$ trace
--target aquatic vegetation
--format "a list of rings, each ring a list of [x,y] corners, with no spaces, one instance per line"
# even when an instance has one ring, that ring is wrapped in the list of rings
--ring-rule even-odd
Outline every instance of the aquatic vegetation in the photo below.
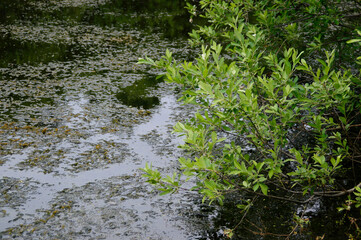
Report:
[[[177,153],[176,140],[170,134],[175,119],[188,111],[176,102],[173,87],[153,78],[160,72],[145,66],[136,65],[137,59],[143,53],[156,57],[164,53],[164,47],[172,48],[180,59],[190,57],[192,50],[186,49],[187,43],[180,28],[186,29],[179,20],[185,19],[184,23],[189,24],[182,8],[171,10],[178,1],[164,1],[163,5],[155,4],[151,8],[135,1],[49,1],[37,0],[15,1],[5,0],[0,3],[0,188],[0,238],[23,239],[51,238],[75,239],[82,238],[169,238],[194,234],[199,231],[196,217],[193,226],[194,231],[190,234],[185,226],[190,217],[183,217],[181,212],[186,204],[190,215],[193,209],[192,198],[161,200],[141,181],[138,169],[148,160],[168,172]],[[136,93],[142,99],[157,99],[150,104],[134,104],[117,98],[120,92],[129,94],[131,99]],[[157,129],[158,136],[151,135],[152,129]],[[175,25],[170,31],[161,27]],[[161,222],[173,223],[165,227]]]

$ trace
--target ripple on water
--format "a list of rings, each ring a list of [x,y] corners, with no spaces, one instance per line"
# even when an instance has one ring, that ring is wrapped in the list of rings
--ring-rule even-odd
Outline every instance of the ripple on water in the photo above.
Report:
[[[0,200],[0,236],[6,238],[54,238],[157,239],[183,239],[191,231],[187,224],[187,216],[180,213],[186,208],[189,214],[198,206],[193,203],[193,196],[182,197],[178,195],[161,198],[144,183],[140,176],[139,168],[150,162],[164,172],[172,172],[177,157],[182,153],[175,148],[181,140],[171,135],[172,127],[176,120],[187,114],[188,110],[177,103],[173,86],[164,84],[162,80],[155,78],[159,71],[137,63],[138,58],[146,55],[158,59],[168,47],[179,60],[190,57],[191,50],[186,48],[187,42],[182,36],[186,28],[182,23],[188,24],[187,16],[179,16],[180,8],[172,12],[176,1],[164,1],[163,5],[149,5],[151,1],[69,1],[50,1],[30,0],[20,4],[15,1],[7,6],[5,17],[0,16],[0,169],[2,175],[0,182],[1,193]]]

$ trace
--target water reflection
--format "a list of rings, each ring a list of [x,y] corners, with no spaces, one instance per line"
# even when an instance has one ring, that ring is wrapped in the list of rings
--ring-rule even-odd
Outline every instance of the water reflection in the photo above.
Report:
[[[27,64],[41,63],[53,61],[65,61],[71,59],[72,52],[71,47],[67,46],[63,44],[58,44],[40,43],[25,41],[21,42],[17,40],[12,39],[9,37],[0,37],[0,53],[2,56],[0,59],[0,67],[6,67],[10,64],[20,64],[29,63]]]
[[[30,0],[24,1],[2,0],[0,4],[0,53],[1,57],[0,67],[5,67],[9,63],[18,64],[29,63],[27,64],[44,63],[52,61],[66,61],[73,60],[75,56],[94,55],[98,53],[94,44],[106,48],[136,40],[125,37],[123,32],[134,30],[140,31],[146,36],[154,33],[163,38],[186,38],[191,28],[183,1],[171,1],[153,0],[143,1],[139,0],[127,1],[120,0],[106,1],[97,1],[97,5],[90,1],[52,1]],[[115,29],[118,35],[109,35]]]
[[[176,97],[172,95],[171,87],[162,83],[162,79],[156,79],[157,71],[135,63],[145,54],[153,58],[159,58],[168,47],[180,58],[188,57],[190,50],[185,48],[189,24],[183,1],[143,0],[124,1],[94,0],[1,0],[0,5],[0,140],[0,170],[1,176],[0,213],[6,211],[0,218],[0,238],[36,239],[41,238],[58,239],[81,238],[128,239],[185,239],[187,234],[192,235],[197,229],[188,230],[183,223],[190,220],[177,211],[187,205],[192,209],[197,206],[190,200],[183,200],[181,195],[162,198],[155,195],[144,182],[137,170],[148,162],[167,171],[174,168],[173,164],[179,154],[176,147],[180,140],[170,134],[176,118],[187,113],[176,101]],[[49,219],[48,212],[55,214]],[[149,109],[143,112],[136,108]],[[20,188],[13,188],[15,182]],[[88,216],[91,222],[83,220]]]
[[[34,23],[54,21],[67,22],[71,24],[77,24],[82,23],[107,27],[119,27],[136,28],[153,32],[158,32],[168,37],[186,37],[192,25],[188,21],[188,15],[186,10],[184,9],[185,1],[149,0],[127,0],[97,1],[97,4],[90,0],[78,1],[55,1],[33,0],[2,0],[0,4],[0,23],[7,24],[12,24],[21,21],[26,21]]]
[[[159,98],[154,96],[147,96],[147,92],[149,91],[149,88],[153,88],[157,86],[158,82],[159,83],[163,81],[161,79],[157,79],[155,75],[149,75],[137,81],[133,84],[124,88],[120,88],[120,91],[115,95],[117,99],[127,106],[137,107],[138,108],[142,107],[144,109],[148,109],[152,108],[160,103]]]

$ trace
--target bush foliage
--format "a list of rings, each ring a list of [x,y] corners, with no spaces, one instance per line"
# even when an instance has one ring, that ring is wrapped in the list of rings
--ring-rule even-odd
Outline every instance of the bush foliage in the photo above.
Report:
[[[254,202],[248,200],[250,195],[305,205],[323,198],[341,198],[340,207],[334,211],[343,211],[353,221],[349,237],[361,237],[358,225],[360,211],[350,211],[361,207],[361,179],[359,175],[361,159],[360,77],[357,65],[361,34],[361,5],[359,1],[328,0],[267,1],[257,0],[202,0],[198,3],[188,2],[187,7],[193,18],[200,16],[207,20],[207,24],[196,28],[190,35],[190,43],[196,47],[201,46],[201,54],[192,62],[177,62],[168,50],[161,60],[155,61],[146,57],[138,62],[152,65],[165,71],[166,81],[179,84],[183,89],[181,98],[184,103],[199,106],[193,118],[176,124],[174,131],[184,136],[185,144],[181,147],[192,153],[191,157],[183,157],[179,159],[181,171],[165,177],[148,165],[144,169],[146,179],[164,194],[179,191],[183,182],[195,177],[197,181],[193,188],[203,195],[205,200],[222,202],[229,193],[236,193],[245,198],[239,206],[246,214]],[[293,235],[301,224],[298,220],[289,235]],[[231,237],[234,230],[229,230],[225,233]]]

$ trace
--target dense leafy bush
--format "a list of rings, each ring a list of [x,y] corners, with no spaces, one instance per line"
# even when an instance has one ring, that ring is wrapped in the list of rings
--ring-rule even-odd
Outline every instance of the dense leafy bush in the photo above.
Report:
[[[189,11],[195,16],[201,13],[202,17],[207,19],[209,24],[198,28],[190,34],[192,45],[202,44],[201,55],[192,62],[177,62],[168,51],[164,57],[158,61],[146,58],[139,61],[166,70],[166,81],[183,85],[182,99],[184,103],[197,105],[199,109],[189,121],[176,124],[174,131],[185,136],[183,148],[193,154],[191,158],[179,158],[181,172],[165,177],[147,165],[144,169],[146,179],[164,193],[171,193],[179,190],[183,181],[196,176],[197,182],[193,189],[203,194],[205,200],[222,202],[228,193],[244,193],[305,205],[318,199],[349,196],[337,211],[345,211],[353,222],[354,236],[361,236],[357,223],[360,219],[359,211],[352,217],[350,209],[361,207],[361,180],[357,173],[360,169],[361,152],[360,79],[356,74],[356,69],[346,70],[345,66],[352,66],[356,60],[360,41],[355,34],[360,34],[360,4],[355,1],[314,1],[310,0],[288,1],[239,1],[219,1],[203,0],[197,5],[188,4]],[[246,213],[256,199],[249,201],[247,196],[239,207]],[[299,220],[290,235],[301,225]],[[322,52],[322,58],[313,59]],[[350,56],[344,62],[346,51]],[[226,233],[232,237],[232,229]],[[336,38],[342,32],[341,39]]]

